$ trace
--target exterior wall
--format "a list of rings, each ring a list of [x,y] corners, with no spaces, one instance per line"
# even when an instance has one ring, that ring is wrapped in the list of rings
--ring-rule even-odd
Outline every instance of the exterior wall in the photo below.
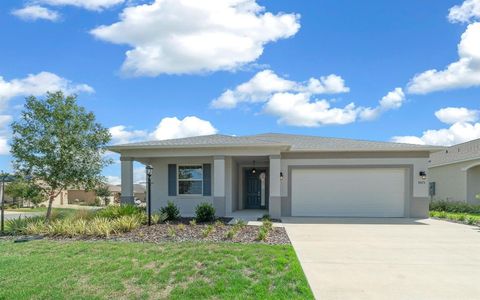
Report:
[[[168,201],[173,201],[179,208],[182,216],[195,216],[195,207],[199,204],[205,202],[212,204],[214,204],[214,196],[213,192],[215,187],[214,176],[213,162],[214,163],[213,157],[199,157],[161,158],[151,159],[149,163],[153,166],[152,183],[152,212],[158,211],[162,207],[166,206]],[[168,164],[175,164],[179,165],[184,164],[212,164],[212,196],[192,196],[186,195],[168,196]],[[231,172],[231,168],[229,168],[226,173]]]
[[[466,171],[467,173],[467,202],[474,204],[478,204],[480,203],[480,199],[477,199],[476,195],[480,195],[480,163],[479,161],[479,165],[475,167],[471,168]]]
[[[68,190],[68,204],[92,204],[95,202],[96,194],[94,191],[74,190]]]
[[[371,153],[358,155],[354,153],[348,155],[348,153],[336,156],[332,154],[330,160],[326,154],[313,154],[309,153],[305,155],[298,153],[294,155],[288,154],[282,155],[281,166],[281,171],[284,175],[281,184],[282,216],[291,216],[291,197],[289,194],[289,170],[295,167],[330,166],[382,166],[386,167],[391,166],[401,166],[411,169],[409,178],[407,183],[410,187],[406,213],[406,217],[424,217],[428,215],[428,186],[427,181],[421,179],[418,175],[420,171],[426,171],[428,162],[428,153],[413,153],[391,155],[387,155]]]
[[[467,171],[461,170],[471,164],[471,162],[461,162],[457,163],[435,167],[429,167],[429,181],[435,184],[435,196],[433,196],[432,200],[459,201],[466,202],[467,198]]]

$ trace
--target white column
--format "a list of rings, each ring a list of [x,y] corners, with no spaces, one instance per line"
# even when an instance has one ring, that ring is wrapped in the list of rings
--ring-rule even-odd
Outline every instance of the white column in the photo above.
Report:
[[[225,216],[226,203],[225,190],[225,156],[214,156],[213,173],[213,186],[214,206],[216,210],[216,216]]]
[[[281,184],[280,180],[281,164],[281,159],[280,155],[270,155],[270,164],[269,173],[270,177],[269,186],[269,213],[271,217],[276,218],[281,218]]]
[[[134,197],[133,174],[133,159],[130,157],[120,157],[121,163],[121,204],[134,204]]]

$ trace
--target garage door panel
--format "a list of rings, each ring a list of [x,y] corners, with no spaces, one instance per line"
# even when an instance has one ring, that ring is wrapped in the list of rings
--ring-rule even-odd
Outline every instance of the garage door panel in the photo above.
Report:
[[[405,169],[381,168],[354,168],[350,169],[340,168],[323,168],[319,169],[292,169],[292,216],[299,216],[378,217],[403,217],[405,209]]]

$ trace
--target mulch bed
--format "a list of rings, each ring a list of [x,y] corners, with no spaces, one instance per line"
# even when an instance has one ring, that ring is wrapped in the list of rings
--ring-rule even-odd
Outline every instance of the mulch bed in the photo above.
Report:
[[[259,243],[275,245],[276,244],[291,244],[284,227],[273,227],[264,241],[257,240],[260,226],[245,225],[231,238],[226,237],[227,233],[233,226],[228,224],[231,218],[223,218],[217,219],[218,223],[201,223],[194,225],[190,225],[191,218],[182,218],[176,221],[163,224],[156,224],[149,226],[144,225],[137,229],[127,233],[112,235],[108,238],[102,237],[85,236],[69,238],[71,237],[53,236],[35,237],[35,239],[40,238],[63,241],[73,240],[92,241],[101,241],[109,240],[114,241],[137,242],[162,243],[165,242],[187,242],[191,241],[212,242],[254,243]],[[33,238],[28,236],[2,236],[0,240],[19,240]],[[209,225],[213,225],[214,229],[205,237],[204,232]]]
[[[174,224],[157,224],[149,227],[145,226],[133,231],[117,237],[117,240],[122,240],[136,242],[146,242],[161,243],[167,241],[183,242],[188,241],[223,242],[246,243],[284,244],[291,244],[284,228],[278,227],[274,227],[269,233],[265,241],[258,241],[257,238],[260,227],[247,225],[242,228],[232,239],[226,237],[227,232],[234,226],[230,225],[215,226],[211,233],[205,237],[203,231],[207,228],[208,224],[198,224],[193,226],[189,225],[181,226]]]

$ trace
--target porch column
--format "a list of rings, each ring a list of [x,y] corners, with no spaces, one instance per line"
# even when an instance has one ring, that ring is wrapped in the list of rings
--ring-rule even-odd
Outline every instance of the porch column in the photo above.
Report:
[[[214,195],[213,203],[216,211],[216,215],[221,217],[225,216],[226,197],[225,192],[225,182],[226,184],[225,175],[225,156],[214,156],[213,173],[213,185],[214,189],[213,197]]]
[[[281,218],[281,183],[280,179],[281,165],[281,159],[280,155],[271,155],[269,159],[270,161],[270,166],[269,170],[270,174],[269,187],[269,213],[272,218]]]
[[[134,204],[134,197],[133,174],[133,159],[130,157],[121,157],[121,193],[120,204]]]

